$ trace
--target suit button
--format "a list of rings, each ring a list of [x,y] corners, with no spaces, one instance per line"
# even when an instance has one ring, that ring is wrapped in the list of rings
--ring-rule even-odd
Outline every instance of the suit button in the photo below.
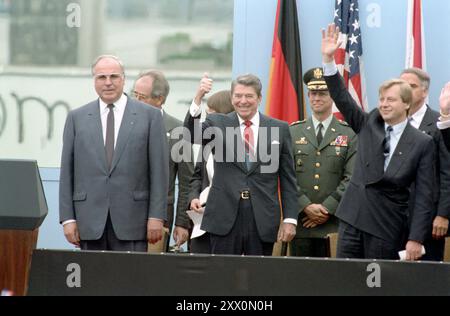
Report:
[[[314,186],[314,190],[317,191],[319,191],[319,186]]]
[[[318,169],[321,165],[320,163],[316,163],[315,165]]]
[[[320,175],[318,174],[317,174],[313,177],[316,179],[320,179]]]
[[[320,156],[321,154],[321,152],[319,150],[316,154],[318,155],[316,156]]]

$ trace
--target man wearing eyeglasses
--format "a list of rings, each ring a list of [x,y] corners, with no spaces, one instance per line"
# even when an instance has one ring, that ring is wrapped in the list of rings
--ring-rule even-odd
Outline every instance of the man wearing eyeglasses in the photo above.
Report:
[[[159,111],[140,102],[129,98],[123,92],[125,78],[123,65],[117,57],[110,55],[102,55],[97,58],[92,66],[95,88],[99,98],[79,108],[69,112],[64,129],[60,177],[60,192],[59,196],[60,218],[66,239],[83,250],[147,251],[147,241],[154,243],[161,239],[163,223],[166,218],[168,179],[168,168],[167,145]]]
[[[155,252],[168,251],[169,239],[174,218],[174,214],[175,180],[178,175],[178,185],[177,206],[173,236],[177,246],[180,246],[187,241],[189,236],[190,220],[185,210],[188,204],[189,182],[194,170],[191,154],[186,153],[189,159],[183,159],[184,152],[180,153],[177,147],[179,143],[179,138],[174,135],[175,129],[182,126],[183,123],[167,113],[162,109],[170,90],[169,83],[162,72],[155,70],[150,70],[140,74],[135,82],[133,93],[135,98],[160,110],[163,118],[163,126],[165,130],[169,145],[169,191],[168,196],[167,219],[164,223],[164,242],[162,247],[154,246],[150,246],[150,252]]]

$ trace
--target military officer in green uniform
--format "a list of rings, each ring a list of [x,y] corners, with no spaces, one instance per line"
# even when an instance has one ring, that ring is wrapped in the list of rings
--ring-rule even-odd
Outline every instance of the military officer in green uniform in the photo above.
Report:
[[[333,103],[323,76],[322,68],[313,68],[304,74],[303,81],[307,85],[312,115],[309,119],[291,124],[290,129],[292,137],[298,188],[300,193],[299,202],[300,206],[298,218],[297,233],[291,244],[291,253],[295,256],[326,257],[330,254],[326,237],[328,233],[336,233],[338,229],[338,220],[334,215],[338,205],[351,177],[357,145],[357,137],[351,128],[345,122],[337,120],[332,113]]]

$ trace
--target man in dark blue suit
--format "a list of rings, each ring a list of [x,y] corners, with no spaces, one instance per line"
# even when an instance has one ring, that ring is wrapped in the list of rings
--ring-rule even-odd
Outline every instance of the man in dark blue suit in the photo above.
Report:
[[[422,255],[422,246],[431,223],[433,197],[433,181],[430,172],[434,172],[434,144],[432,138],[414,128],[408,123],[407,115],[412,99],[412,92],[408,83],[399,79],[389,80],[382,84],[379,90],[379,107],[368,113],[362,112],[347,90],[334,62],[334,54],[339,46],[339,29],[332,23],[326,31],[322,30],[322,50],[325,78],[331,96],[348,123],[358,135],[359,140],[356,160],[353,174],[346,192],[338,208],[336,215],[340,221],[337,257],[353,258],[398,259],[398,251],[402,250],[406,238],[406,260],[418,260]],[[408,202],[410,195],[409,187],[416,182],[416,195],[414,208],[411,212],[411,223],[408,231]]]
[[[212,145],[214,157],[214,176],[205,209],[201,229],[210,233],[211,251],[215,254],[258,255],[271,255],[274,241],[279,240],[287,242],[293,239],[296,231],[298,204],[298,196],[292,150],[292,143],[288,123],[267,117],[257,111],[261,100],[261,82],[255,75],[243,75],[234,80],[231,87],[232,103],[236,111],[228,114],[209,114],[196,134],[195,127],[200,127],[198,119],[202,109],[194,103],[187,114],[184,125],[191,131],[190,140],[193,142]],[[283,222],[280,228],[281,204],[283,208]],[[278,187],[280,187],[281,200],[280,204]],[[214,136],[213,142],[209,136]]]

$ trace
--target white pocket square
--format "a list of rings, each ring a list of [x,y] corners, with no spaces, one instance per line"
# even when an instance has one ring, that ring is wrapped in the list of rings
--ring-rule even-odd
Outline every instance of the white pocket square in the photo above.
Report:
[[[275,140],[273,140],[271,144],[274,145],[278,145],[281,143],[279,141]]]

